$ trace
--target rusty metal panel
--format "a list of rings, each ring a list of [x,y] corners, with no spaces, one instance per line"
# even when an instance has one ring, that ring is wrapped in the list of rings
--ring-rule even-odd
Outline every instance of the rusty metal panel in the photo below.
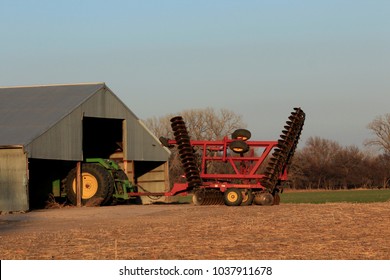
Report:
[[[28,182],[27,157],[22,148],[6,148],[4,149],[0,149],[0,212],[25,211],[29,209],[28,200]]]

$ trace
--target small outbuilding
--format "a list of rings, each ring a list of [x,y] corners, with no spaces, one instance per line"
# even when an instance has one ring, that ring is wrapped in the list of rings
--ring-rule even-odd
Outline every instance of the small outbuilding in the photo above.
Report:
[[[157,137],[152,134],[126,105],[103,83],[52,85],[16,87],[0,87],[0,212],[21,211],[43,207],[52,192],[53,184],[58,184],[77,163],[89,158],[114,158],[121,166],[131,182],[142,185],[147,191],[159,192],[169,190],[168,167],[169,150],[162,146]],[[148,198],[143,198],[143,202],[147,202]]]

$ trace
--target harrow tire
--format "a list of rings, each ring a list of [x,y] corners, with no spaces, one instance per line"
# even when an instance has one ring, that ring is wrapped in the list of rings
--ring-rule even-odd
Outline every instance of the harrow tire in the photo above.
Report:
[[[234,188],[230,188],[232,189],[227,189],[224,194],[224,199],[225,205],[230,206],[237,206],[241,205],[243,199],[242,196],[241,190]]]
[[[247,143],[246,143],[242,140],[238,140],[234,141],[229,144],[229,148],[234,152],[236,153],[243,154],[249,151],[249,147]]]
[[[251,190],[250,189],[246,189],[241,191],[242,195],[242,199],[241,206],[248,206],[252,204],[253,202],[254,196]]]
[[[251,135],[251,132],[249,130],[243,129],[236,129],[232,134],[232,139],[237,139],[245,141],[250,139]]]
[[[274,205],[274,198],[271,193],[263,193],[256,195],[254,198],[254,204],[259,205],[265,206],[269,206]]]
[[[109,171],[102,166],[98,164],[90,163],[86,163],[82,165],[82,175],[83,179],[82,186],[82,199],[81,204],[87,206],[96,206],[103,205],[109,202],[113,193],[115,184],[114,179]],[[76,167],[69,172],[69,173],[66,179],[66,191],[68,200],[74,205],[78,204],[77,203],[76,188]]]

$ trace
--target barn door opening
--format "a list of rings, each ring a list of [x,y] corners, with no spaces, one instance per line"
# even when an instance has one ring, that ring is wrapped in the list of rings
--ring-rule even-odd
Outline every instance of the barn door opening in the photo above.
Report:
[[[95,117],[83,117],[83,155],[84,159],[89,158],[110,158],[114,154],[122,153],[125,146],[123,135],[124,125],[124,119],[93,118]]]

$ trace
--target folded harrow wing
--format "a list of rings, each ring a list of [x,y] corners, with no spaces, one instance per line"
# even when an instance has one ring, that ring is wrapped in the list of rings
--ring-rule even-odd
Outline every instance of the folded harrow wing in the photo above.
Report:
[[[281,189],[281,183],[287,179],[287,169],[290,164],[301,134],[305,119],[305,113],[299,108],[294,108],[286,123],[278,141],[250,141],[251,133],[244,129],[237,129],[230,138],[226,137],[220,141],[191,140],[182,116],[178,116],[171,119],[171,125],[175,139],[170,140],[160,136],[161,143],[167,147],[171,148],[176,146],[185,175],[186,183],[175,183],[171,191],[164,195],[173,195],[184,192],[193,194],[193,202],[197,205],[224,204],[231,206],[248,205],[252,204],[265,205],[279,204],[279,193]]]

